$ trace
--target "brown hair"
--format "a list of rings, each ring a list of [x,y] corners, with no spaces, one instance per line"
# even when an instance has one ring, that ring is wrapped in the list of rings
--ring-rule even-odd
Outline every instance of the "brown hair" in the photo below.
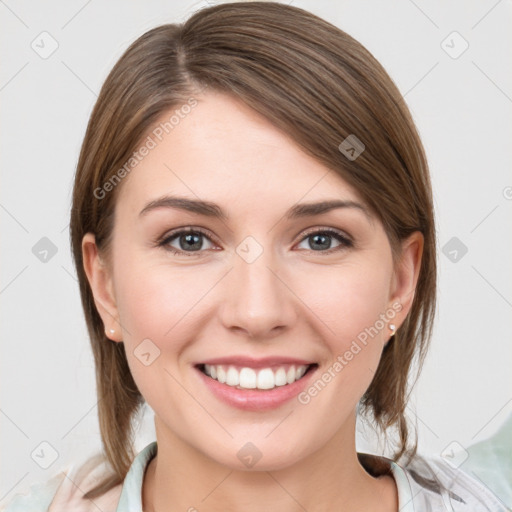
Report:
[[[399,440],[395,458],[416,451],[416,445],[408,448],[408,431],[405,413],[409,387],[408,382],[409,371],[415,358],[420,370],[431,335],[436,303],[436,239],[431,187],[426,157],[412,118],[396,86],[376,59],[358,42],[337,27],[300,8],[272,2],[239,2],[216,5],[196,12],[183,24],[167,24],[148,31],[130,45],[107,77],[92,113],[80,154],[75,180],[70,228],[71,240],[84,310],[95,360],[100,429],[105,455],[113,470],[113,474],[83,496],[92,499],[122,482],[134,457],[132,422],[144,401],[131,375],[122,343],[115,343],[106,338],[83,267],[81,241],[87,231],[95,234],[99,250],[106,254],[113,226],[115,202],[121,184],[100,198],[97,191],[125,164],[160,116],[172,108],[184,104],[203,87],[229,94],[241,100],[292,137],[304,151],[338,174],[355,189],[382,223],[391,244],[395,265],[400,256],[400,242],[416,230],[424,235],[424,249],[414,300],[408,316],[386,347],[373,380],[361,401],[362,408],[384,432],[390,427],[397,427]],[[357,159],[350,159],[337,148],[352,133],[365,144],[365,149]]]

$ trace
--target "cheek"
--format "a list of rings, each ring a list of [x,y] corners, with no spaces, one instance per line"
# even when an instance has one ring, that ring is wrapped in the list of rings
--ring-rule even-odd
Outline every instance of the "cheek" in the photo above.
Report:
[[[306,297],[305,301],[328,328],[332,339],[338,340],[342,350],[347,340],[356,339],[359,334],[371,329],[373,334],[372,338],[382,338],[386,333],[380,317],[385,311],[389,294],[389,276],[380,268],[373,268],[369,265],[348,265],[338,271],[329,270],[324,273],[318,272],[315,277],[314,285],[303,289],[302,296]],[[377,334],[372,328],[376,325]]]
[[[191,272],[185,273],[180,269],[169,270],[170,267],[145,265],[142,260],[124,258],[117,261],[116,288],[117,305],[123,332],[123,341],[129,366],[133,377],[144,398],[154,410],[158,410],[162,403],[166,403],[171,407],[178,407],[181,400],[185,400],[180,387],[173,377],[178,377],[180,357],[190,342],[195,338],[199,328],[197,318],[200,308],[199,300],[204,293],[205,282],[200,280]]]
[[[322,333],[325,357],[308,387],[297,396],[303,410],[305,426],[315,417],[312,429],[319,429],[327,437],[331,435],[353,415],[358,403],[370,385],[378,366],[386,333],[381,315],[385,314],[389,289],[389,274],[385,276],[385,265],[373,265],[359,261],[335,270],[329,268],[315,273],[315,286],[301,287],[301,296],[316,314],[315,330]]]
[[[355,405],[369,385],[378,366],[384,343],[387,339],[386,309],[388,305],[387,301],[389,294],[389,275],[384,272],[382,267],[369,265],[359,266],[354,265],[345,267],[338,272],[317,273],[314,286],[303,289],[304,302],[310,306],[318,318],[317,324],[322,330],[329,358],[324,362],[318,377],[324,383],[334,383],[333,387],[342,391],[345,400],[350,401],[350,405]],[[329,400],[326,393],[321,400]],[[317,387],[322,388],[321,382]]]
[[[187,316],[205,293],[205,283],[192,272],[185,272],[180,268],[172,269],[161,265],[149,266],[136,261],[124,260],[118,266],[119,271],[116,277],[116,292],[118,311],[128,339],[131,343],[135,343],[139,337],[154,338],[156,342],[170,338],[174,330],[180,329],[187,320]]]

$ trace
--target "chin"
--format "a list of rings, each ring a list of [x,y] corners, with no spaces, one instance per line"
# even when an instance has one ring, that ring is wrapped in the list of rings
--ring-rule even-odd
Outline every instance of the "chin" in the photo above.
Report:
[[[232,470],[239,471],[277,471],[285,469],[296,464],[309,455],[303,450],[306,445],[311,451],[315,447],[303,438],[293,441],[276,438],[271,441],[263,436],[252,441],[246,440],[242,442],[232,441],[227,445],[217,445],[220,450],[214,452],[204,453],[208,458]]]

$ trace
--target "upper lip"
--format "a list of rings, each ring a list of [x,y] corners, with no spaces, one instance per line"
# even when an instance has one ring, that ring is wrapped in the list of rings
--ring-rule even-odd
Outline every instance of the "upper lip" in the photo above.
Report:
[[[196,366],[205,364],[212,365],[229,365],[256,368],[262,368],[287,364],[302,365],[308,365],[315,364],[314,362],[303,359],[293,358],[285,356],[270,356],[262,358],[253,358],[245,356],[231,356],[227,357],[223,357],[213,358],[199,362]]]

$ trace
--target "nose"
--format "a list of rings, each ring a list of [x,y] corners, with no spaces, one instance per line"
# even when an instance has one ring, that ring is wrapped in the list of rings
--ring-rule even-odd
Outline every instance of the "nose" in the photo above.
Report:
[[[297,306],[298,300],[282,272],[278,272],[275,262],[268,251],[264,251],[256,260],[249,263],[235,253],[233,267],[224,281],[225,291],[220,308],[220,315],[223,326],[232,331],[237,331],[254,340],[263,341],[281,335],[286,330],[291,328],[297,320]]]

